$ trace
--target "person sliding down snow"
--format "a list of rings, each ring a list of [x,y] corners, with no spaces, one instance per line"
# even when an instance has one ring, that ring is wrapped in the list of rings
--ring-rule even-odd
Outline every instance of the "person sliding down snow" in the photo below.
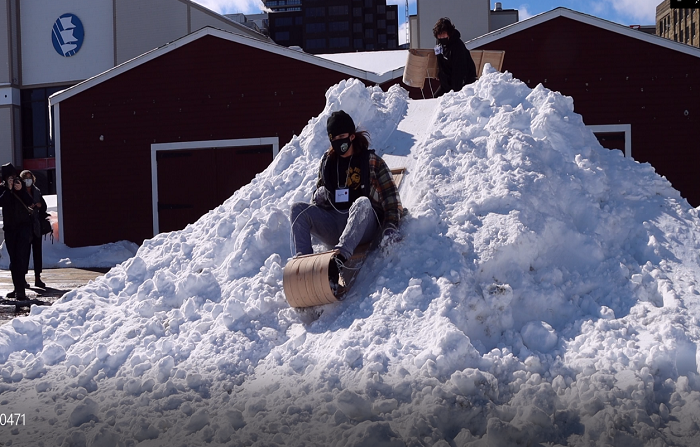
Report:
[[[327,129],[331,146],[324,154],[321,161],[316,188],[312,197],[312,204],[301,202],[294,203],[291,208],[292,233],[295,256],[313,253],[311,234],[336,251],[335,262],[331,262],[330,281],[336,284],[344,263],[351,257],[358,245],[371,242],[381,229],[383,238],[389,241],[399,240],[398,228],[402,207],[397,187],[385,162],[369,148],[369,134],[365,131],[358,131],[351,117],[341,110],[331,114],[327,121]],[[336,264],[339,271],[333,271]]]

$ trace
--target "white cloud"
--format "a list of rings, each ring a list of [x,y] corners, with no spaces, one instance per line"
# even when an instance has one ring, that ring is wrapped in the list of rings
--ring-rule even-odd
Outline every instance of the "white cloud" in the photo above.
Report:
[[[605,2],[610,4],[616,12],[625,20],[629,20],[629,24],[655,24],[656,6],[661,2],[658,0],[605,0]]]
[[[604,15],[607,11],[609,7],[609,4],[604,0],[605,1],[595,2],[591,2],[590,5],[591,10],[592,14],[596,16],[600,16]]]
[[[262,0],[192,0],[195,2],[218,13],[223,14],[237,13],[252,14],[261,12],[263,5]]]
[[[518,8],[519,14],[519,20],[524,20],[530,18],[534,14],[531,14],[528,10],[529,5],[527,4],[523,4]]]

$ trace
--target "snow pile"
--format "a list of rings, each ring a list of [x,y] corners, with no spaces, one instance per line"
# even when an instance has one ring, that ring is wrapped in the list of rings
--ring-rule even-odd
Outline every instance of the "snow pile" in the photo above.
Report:
[[[164,234],[144,243],[135,256],[59,302],[0,328],[0,402],[7,411],[26,413],[27,425],[12,428],[5,440],[13,445],[114,446],[226,445],[348,446],[675,445],[694,445],[700,437],[700,381],[697,356],[698,327],[699,225],[698,212],[649,167],[602,148],[573,111],[573,100],[539,86],[533,90],[507,74],[487,72],[473,85],[441,99],[436,113],[423,117],[427,136],[413,146],[402,198],[411,212],[401,228],[405,238],[390,251],[371,254],[348,300],[325,307],[320,319],[307,327],[283,299],[282,268],[290,254],[288,209],[293,201],[309,199],[322,152],[328,145],[324,123],[330,112],[342,108],[370,133],[380,154],[409,150],[394,143],[407,141],[395,131],[409,106],[405,92],[396,87],[385,93],[355,81],[342,82],[328,91],[326,109],[283,149],[270,167],[225,203],[182,231]]]

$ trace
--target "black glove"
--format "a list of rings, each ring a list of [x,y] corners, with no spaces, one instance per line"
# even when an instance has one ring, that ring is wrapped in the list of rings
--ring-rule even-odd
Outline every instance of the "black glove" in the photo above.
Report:
[[[313,203],[317,206],[322,208],[326,208],[330,207],[330,194],[328,190],[325,186],[320,186],[313,194],[312,199]]]

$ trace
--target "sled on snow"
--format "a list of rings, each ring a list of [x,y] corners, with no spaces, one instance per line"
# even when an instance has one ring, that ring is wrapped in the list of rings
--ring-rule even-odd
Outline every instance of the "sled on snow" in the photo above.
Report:
[[[345,262],[338,283],[339,287],[334,290],[331,286],[329,274],[335,251],[328,251],[295,257],[287,263],[283,271],[283,285],[286,298],[291,307],[304,308],[334,303],[343,300],[353,284],[365,259],[370,250],[370,244],[365,244],[357,247],[352,257]]]
[[[285,266],[283,270],[283,286],[286,299],[291,307],[301,309],[335,303],[343,300],[352,287],[368,254],[379,242],[369,243],[358,246],[350,259],[346,260],[339,279],[337,288],[332,288],[329,273],[331,269],[331,263],[336,261],[332,258],[337,252],[332,250],[292,258]],[[406,171],[405,167],[390,169],[397,188],[399,187]]]

